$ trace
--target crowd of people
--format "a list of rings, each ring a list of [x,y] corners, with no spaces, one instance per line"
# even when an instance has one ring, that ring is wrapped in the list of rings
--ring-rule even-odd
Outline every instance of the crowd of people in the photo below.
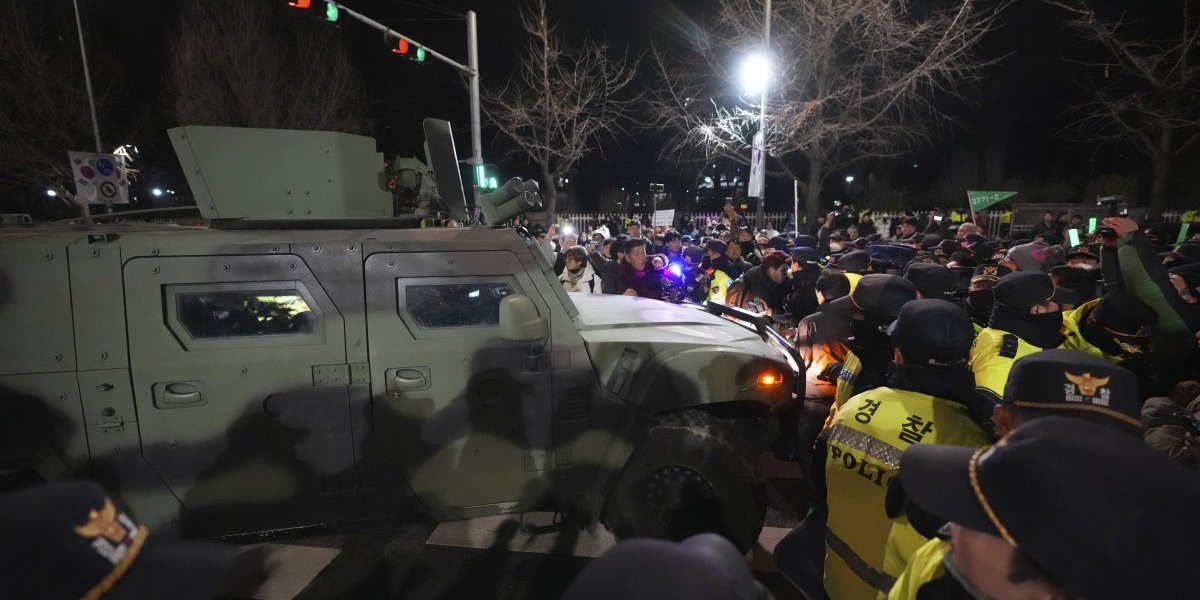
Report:
[[[841,600],[888,598],[1193,598],[1200,576],[1186,557],[1200,540],[1200,523],[1191,510],[1200,500],[1200,234],[1172,245],[1166,229],[1144,228],[1126,217],[1105,217],[1090,232],[1082,216],[1050,213],[1025,237],[991,239],[972,222],[958,222],[938,211],[906,218],[881,231],[849,210],[830,213],[815,235],[753,228],[728,206],[723,220],[701,224],[687,221],[679,228],[583,223],[583,243],[571,232],[539,231],[539,241],[568,291],[632,295],[669,301],[720,302],[766,314],[793,340],[805,363],[805,397],[799,414],[785,415],[776,455],[800,462],[815,487],[813,511],[775,553],[780,568],[808,597]]]
[[[730,206],[721,220],[648,228],[637,221],[582,224],[582,233],[556,228],[532,232],[567,292],[628,295],[674,302],[722,302],[766,315],[794,342],[806,370],[803,402],[783,419],[776,455],[800,463],[813,487],[813,506],[800,526],[778,544],[774,555],[781,572],[810,599],[856,600],[1196,598],[1200,581],[1192,553],[1200,537],[1200,272],[1200,235],[1176,238],[1123,217],[1106,217],[1095,231],[1086,231],[1081,217],[1048,215],[1026,238],[989,239],[977,225],[933,212],[904,219],[883,232],[851,210],[830,213],[815,235],[753,228]],[[93,483],[67,481],[2,495],[0,588],[14,597],[212,597],[233,565],[237,549],[222,544],[152,542],[122,504]],[[706,534],[683,541],[635,540],[622,542],[588,566],[564,598],[765,598],[771,595],[752,576],[741,553],[720,536]]]

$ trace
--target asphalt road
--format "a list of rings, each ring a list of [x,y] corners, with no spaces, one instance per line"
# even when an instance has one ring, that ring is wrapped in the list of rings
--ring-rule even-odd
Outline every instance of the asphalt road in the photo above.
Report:
[[[594,532],[579,527],[552,523],[552,514],[534,514],[523,519],[510,515],[443,524],[425,523],[389,524],[336,532],[301,535],[245,547],[245,551],[264,555],[268,573],[240,573],[230,582],[228,599],[296,600],[351,599],[557,599],[592,559],[616,542],[602,526]],[[767,521],[758,545],[747,558],[757,578],[780,600],[804,598],[776,572],[770,554],[779,538],[795,527],[807,506],[806,489],[795,463],[782,463],[765,456],[761,466],[768,477],[769,503]]]

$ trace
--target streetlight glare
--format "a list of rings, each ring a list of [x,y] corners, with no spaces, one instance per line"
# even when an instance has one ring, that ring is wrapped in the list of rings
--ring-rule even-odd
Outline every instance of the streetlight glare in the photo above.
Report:
[[[152,194],[157,197],[162,196],[163,192],[162,190],[158,188],[154,188],[153,190],[152,188]]]
[[[52,189],[47,189],[46,191],[46,195],[50,197],[55,197],[58,195],[56,191]]]
[[[756,52],[743,59],[739,74],[740,84],[745,95],[758,95],[764,92],[770,84],[772,79],[772,65],[769,56],[762,52]]]
[[[854,179],[855,180],[854,176],[846,176],[845,179],[846,183],[853,183]]]

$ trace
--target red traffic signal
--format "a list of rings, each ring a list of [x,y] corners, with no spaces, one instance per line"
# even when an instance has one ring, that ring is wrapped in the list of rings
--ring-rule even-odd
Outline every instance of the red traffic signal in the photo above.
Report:
[[[310,9],[312,0],[289,0],[288,5],[295,8],[302,9]]]
[[[406,38],[400,37],[396,47],[392,49],[393,53],[398,54],[416,62],[424,62],[426,56],[426,52],[424,48],[411,43]]]

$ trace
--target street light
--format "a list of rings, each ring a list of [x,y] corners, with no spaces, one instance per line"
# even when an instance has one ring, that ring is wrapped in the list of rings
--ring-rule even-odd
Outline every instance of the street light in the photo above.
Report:
[[[852,184],[855,180],[854,176],[850,175],[849,175],[845,177],[845,182],[848,184]]]
[[[45,194],[49,197],[57,197],[58,193],[55,190],[51,189],[47,189]]]
[[[163,192],[160,188],[153,188],[152,190],[152,194],[156,197],[158,197],[162,196]]]
[[[739,81],[745,95],[754,96],[763,94],[772,82],[772,64],[768,55],[763,52],[756,52],[749,55],[743,60],[739,73]]]

